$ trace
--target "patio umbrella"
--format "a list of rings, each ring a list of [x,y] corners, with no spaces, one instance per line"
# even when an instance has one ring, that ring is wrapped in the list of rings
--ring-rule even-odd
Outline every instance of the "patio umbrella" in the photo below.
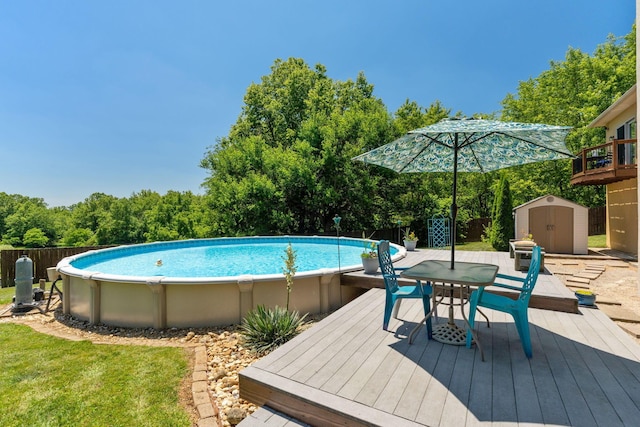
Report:
[[[435,172],[453,172],[453,201],[451,207],[451,234],[453,241],[451,247],[451,269],[454,268],[457,207],[457,172],[486,172],[523,164],[565,158],[575,157],[567,148],[564,141],[571,127],[475,119],[444,119],[438,123],[411,131],[394,141],[358,156],[352,159],[385,167],[400,173]]]

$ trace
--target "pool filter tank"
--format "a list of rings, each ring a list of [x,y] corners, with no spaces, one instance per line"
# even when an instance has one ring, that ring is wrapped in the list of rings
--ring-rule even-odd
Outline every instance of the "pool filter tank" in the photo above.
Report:
[[[33,303],[33,261],[26,255],[24,255],[16,261],[15,268],[15,306]]]

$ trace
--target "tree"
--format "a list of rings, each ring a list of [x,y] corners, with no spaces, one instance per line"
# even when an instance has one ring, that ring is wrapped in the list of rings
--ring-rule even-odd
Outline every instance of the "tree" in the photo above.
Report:
[[[1,239],[6,232],[6,218],[15,213],[19,206],[23,203],[31,201],[31,202],[35,202],[37,199],[32,200],[28,197],[15,194],[8,194],[0,191],[0,237]]]
[[[610,35],[606,42],[598,47],[592,56],[577,49],[569,48],[563,61],[552,61],[550,69],[542,72],[539,76],[519,83],[516,95],[508,94],[502,102],[503,107],[502,120],[508,120],[573,126],[574,130],[567,136],[567,147],[576,153],[583,148],[601,144],[604,140],[604,129],[588,129],[587,125],[633,85],[636,79],[636,28],[634,23],[630,34],[619,38]],[[569,182],[572,172],[570,160],[558,160],[514,168],[509,172],[516,205],[546,194],[556,194],[587,206],[602,206],[605,202],[604,186],[571,186]]]
[[[24,244],[23,239],[27,231],[33,229],[39,229],[44,233],[48,240],[54,239],[56,235],[54,216],[51,211],[47,209],[46,205],[42,199],[31,198],[24,201],[16,206],[15,212],[9,215],[5,219],[5,225],[6,229],[2,240],[14,246],[19,246]]]
[[[101,224],[107,220],[111,206],[117,199],[113,196],[102,193],[93,193],[81,203],[71,206],[72,215],[72,223],[75,228],[79,228],[88,229],[95,233],[97,232]]]
[[[77,247],[85,246],[89,246],[97,244],[94,233],[90,230],[85,228],[72,228],[63,234],[62,243],[64,246]]]
[[[333,81],[327,77],[325,68],[318,64],[313,70],[300,59],[291,58],[285,61],[276,60],[269,75],[262,78],[261,83],[251,85],[247,91],[243,112],[227,137],[221,139],[216,146],[210,148],[200,165],[211,173],[203,185],[207,190],[207,199],[214,210],[212,222],[217,235],[252,234],[308,233],[331,229],[333,215],[339,212],[352,230],[375,226],[378,200],[376,192],[381,178],[365,166],[351,161],[352,157],[394,138],[392,120],[381,101],[373,96],[373,88],[361,72],[354,81]]]
[[[37,228],[32,228],[27,230],[24,235],[22,241],[24,246],[32,248],[39,247],[44,247],[48,244],[49,239],[41,229]]]
[[[493,205],[492,222],[489,231],[489,240],[494,249],[500,251],[507,251],[509,248],[509,239],[514,238],[514,230],[513,207],[509,185],[506,174],[502,174],[495,195],[495,200]]]
[[[153,197],[154,201],[152,205],[146,206],[142,214],[144,218],[144,236],[146,241],[157,241],[209,237],[210,237],[207,221],[206,207],[203,197],[197,196],[190,192],[169,191],[163,196]]]

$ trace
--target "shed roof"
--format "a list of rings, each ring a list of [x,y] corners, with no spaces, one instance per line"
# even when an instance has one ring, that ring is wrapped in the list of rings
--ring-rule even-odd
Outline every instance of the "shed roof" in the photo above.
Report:
[[[528,205],[533,204],[542,199],[549,198],[547,197],[552,197],[556,199],[559,199],[569,204],[576,205],[574,206],[586,208],[585,206],[579,204],[574,202],[552,194],[548,194],[531,200],[527,202],[513,208],[513,211]]]

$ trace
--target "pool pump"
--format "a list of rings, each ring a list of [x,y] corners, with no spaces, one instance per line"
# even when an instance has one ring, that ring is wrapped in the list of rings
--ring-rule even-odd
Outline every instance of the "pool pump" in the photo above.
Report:
[[[23,255],[16,261],[15,268],[15,291],[14,304],[12,308],[12,312],[26,312],[30,311],[34,308],[41,310],[38,306],[40,304],[34,304],[33,273],[33,262],[27,255]]]

